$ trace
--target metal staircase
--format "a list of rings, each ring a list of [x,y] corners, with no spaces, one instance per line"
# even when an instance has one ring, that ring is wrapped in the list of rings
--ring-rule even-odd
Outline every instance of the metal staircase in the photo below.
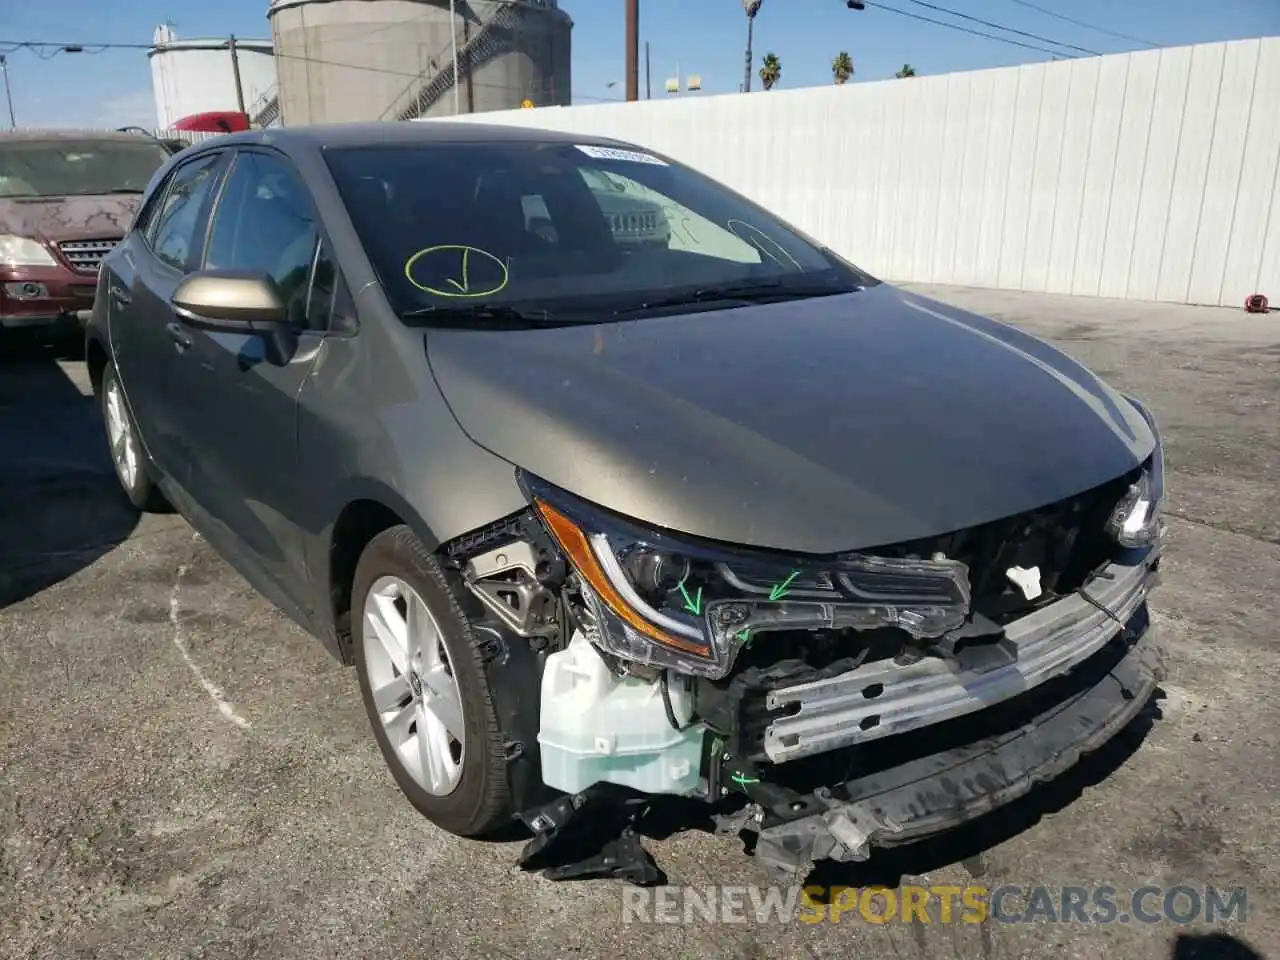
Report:
[[[508,30],[518,25],[521,16],[517,3],[505,3],[490,17],[480,22],[478,31],[458,49],[458,63],[465,74],[469,74],[503,52],[509,43]],[[451,55],[447,64],[413,94],[407,105],[396,112],[396,118],[402,121],[411,120],[422,116],[454,86],[455,80]]]
[[[522,0],[511,0],[501,5],[491,16],[480,21],[477,30],[458,50],[458,62],[464,76],[469,75],[506,50],[510,40],[509,31],[519,25],[521,14],[518,9]],[[379,119],[391,114],[401,121],[419,118],[453,88],[455,82],[451,50],[448,46],[434,61],[446,60],[445,66],[424,82],[424,77],[415,77],[392,103]],[[281,116],[278,88],[273,88],[257,100],[250,112],[251,125],[260,129],[279,124]]]
[[[274,86],[258,97],[249,111],[251,126],[261,129],[274,125],[280,117],[280,105],[278,91],[278,84]]]
[[[278,95],[273,95],[261,109],[251,119],[251,123],[258,128],[266,128],[274,125],[280,117],[280,105]]]

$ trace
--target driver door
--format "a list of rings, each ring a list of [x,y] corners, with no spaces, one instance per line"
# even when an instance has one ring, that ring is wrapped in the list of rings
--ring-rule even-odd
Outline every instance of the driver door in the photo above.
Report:
[[[288,357],[275,356],[261,335],[210,331],[184,326],[189,341],[180,386],[183,406],[194,411],[191,440],[200,457],[193,467],[192,494],[211,522],[211,535],[227,537],[295,603],[306,606],[308,596],[297,507],[304,482],[298,471],[298,397],[322,347],[332,308],[336,271],[304,181],[286,157],[263,148],[241,148],[234,157],[212,217],[201,269],[251,270],[269,276],[279,290],[297,336],[297,347]]]
[[[104,279],[113,356],[123,382],[138,429],[152,459],[164,476],[184,489],[189,482],[191,464],[196,455],[187,444],[187,427],[183,410],[171,393],[184,365],[172,331],[175,319],[169,300],[175,288],[198,260],[209,214],[227,158],[226,152],[205,152],[178,166],[158,191],[123,244],[123,256],[115,259]]]

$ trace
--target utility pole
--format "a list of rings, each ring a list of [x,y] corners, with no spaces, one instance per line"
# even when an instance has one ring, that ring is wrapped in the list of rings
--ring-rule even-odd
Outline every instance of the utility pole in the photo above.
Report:
[[[0,70],[3,74],[4,83],[10,123],[10,128],[16,130],[16,123],[8,71],[6,55],[0,53]]]
[[[473,77],[470,67],[467,72],[466,81],[466,99],[467,111],[469,114],[475,112],[475,94]],[[470,23],[464,16],[462,26],[463,49],[467,49],[470,43],[471,38],[470,29]],[[455,76],[455,84],[457,79]]]
[[[646,40],[645,47],[645,77],[646,99],[651,99],[651,80],[650,57],[650,46]]]
[[[449,6],[450,12],[451,40],[453,83],[453,95],[454,115],[460,114],[459,64],[458,56],[457,37],[456,0],[450,0]]]
[[[753,60],[753,32],[754,20],[760,10],[763,0],[742,0],[743,8],[748,21],[747,43],[745,53],[744,80],[742,88],[743,92],[749,93],[751,89]]]
[[[229,48],[238,107],[240,114],[246,113],[244,94],[239,61],[236,36],[231,35],[229,39]]]
[[[630,103],[639,100],[638,53],[639,9],[639,0],[626,0],[625,12],[626,18],[625,39],[626,51],[625,60],[626,82],[626,98]]]

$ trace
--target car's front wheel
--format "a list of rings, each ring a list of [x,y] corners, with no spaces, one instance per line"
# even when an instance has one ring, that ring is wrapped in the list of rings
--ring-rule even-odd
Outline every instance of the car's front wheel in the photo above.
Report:
[[[503,740],[478,647],[469,622],[452,593],[441,567],[407,526],[396,526],[377,535],[366,547],[357,566],[353,584],[352,627],[360,689],[380,750],[402,792],[422,814],[442,829],[461,836],[481,836],[511,821],[514,813]]]
[[[114,363],[108,362],[102,373],[100,395],[110,453],[119,483],[126,496],[136,509],[147,511],[159,511],[164,509],[164,498],[155,484],[150,462],[143,448],[133,419],[125,399]]]

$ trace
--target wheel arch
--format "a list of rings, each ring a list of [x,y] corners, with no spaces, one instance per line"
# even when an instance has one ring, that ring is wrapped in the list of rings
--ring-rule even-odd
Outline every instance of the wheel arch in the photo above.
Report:
[[[337,638],[339,657],[345,665],[354,663],[351,630],[352,589],[357,564],[369,542],[385,529],[403,524],[410,528],[428,551],[436,551],[440,540],[406,499],[384,483],[368,479],[349,482],[345,487],[340,498],[342,504],[330,528],[327,540],[327,595],[330,614]]]
[[[86,333],[85,346],[85,363],[94,396],[100,395],[103,374],[107,365],[110,361],[110,354],[100,336],[91,330]]]

